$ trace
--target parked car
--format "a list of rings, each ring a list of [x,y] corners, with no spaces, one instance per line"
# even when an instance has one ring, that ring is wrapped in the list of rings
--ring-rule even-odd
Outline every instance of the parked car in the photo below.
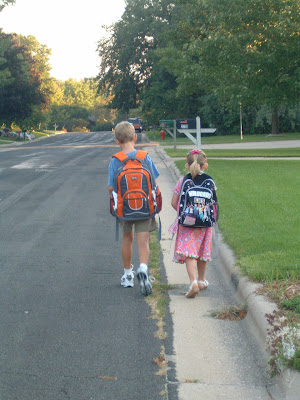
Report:
[[[142,124],[142,120],[139,118],[129,118],[128,121],[129,122],[134,126],[136,132],[137,132],[141,133],[143,129]]]

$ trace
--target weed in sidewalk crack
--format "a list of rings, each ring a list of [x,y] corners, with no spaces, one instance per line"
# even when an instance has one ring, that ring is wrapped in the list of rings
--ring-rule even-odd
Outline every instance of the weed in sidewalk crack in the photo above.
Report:
[[[199,383],[202,382],[198,379],[184,378],[183,379],[185,383]]]
[[[212,310],[210,311],[210,315],[214,318],[218,319],[234,321],[238,321],[242,320],[246,317],[247,313],[247,304],[243,303],[242,304],[225,306],[220,310]]]

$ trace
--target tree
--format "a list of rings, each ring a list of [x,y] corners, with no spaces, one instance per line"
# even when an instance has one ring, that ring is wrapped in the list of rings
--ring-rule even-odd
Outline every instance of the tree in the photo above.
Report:
[[[7,61],[5,57],[5,55],[11,46],[11,41],[9,37],[2,35],[2,31],[0,28],[0,91],[4,88],[6,84],[10,82],[11,75],[7,66]]]
[[[136,108],[137,104],[141,97],[146,80],[151,76],[152,63],[151,56],[153,50],[157,47],[159,40],[159,35],[168,23],[168,20],[172,6],[169,1],[163,0],[132,0],[126,2],[126,7],[122,19],[107,29],[108,37],[99,41],[98,50],[101,60],[100,72],[98,77],[100,89],[112,96],[111,107],[115,108],[127,113],[132,108]]]
[[[26,118],[30,116],[33,107],[37,105],[43,105],[46,100],[41,90],[41,84],[40,75],[34,64],[32,57],[28,53],[25,47],[21,45],[17,35],[11,34],[6,34],[1,31],[0,36],[1,49],[3,49],[0,67],[0,74],[7,76],[2,88],[0,95],[0,120],[9,126],[14,122],[22,124]]]
[[[37,39],[33,36],[27,36],[18,35],[20,42],[25,48],[28,54],[32,58],[34,65],[40,76],[41,85],[40,90],[44,98],[44,103],[32,107],[32,113],[26,120],[27,124],[32,127],[36,127],[40,128],[42,123],[45,123],[46,119],[46,113],[48,110],[50,105],[51,99],[55,92],[56,88],[55,83],[55,79],[51,77],[50,73],[51,69],[50,62],[51,49],[50,49],[45,45],[39,43]]]
[[[15,0],[0,0],[0,13],[4,8],[4,7],[11,4],[11,5],[15,4]]]
[[[237,0],[180,0],[180,6],[176,10],[176,29],[173,36],[180,25],[184,40],[173,41],[172,45],[168,47],[168,66],[171,58],[171,68],[177,79],[179,92],[187,91],[191,93],[196,92],[200,89],[205,89],[207,93],[215,93],[222,104],[237,107],[241,103],[247,107],[269,105],[273,111],[272,132],[278,134],[278,107],[282,104],[295,105],[299,98],[299,31],[300,23],[299,2],[295,0],[251,0],[244,2]],[[176,60],[174,48],[181,50],[181,57]]]
[[[52,97],[52,101],[48,115],[47,122],[50,127],[56,122],[61,128],[64,127],[69,131],[73,131],[75,129],[92,126],[97,122],[103,122],[107,114],[99,111],[106,103],[106,99],[98,93],[98,89],[97,84],[94,79],[86,79],[79,81],[72,79],[65,81],[56,81],[55,95]]]

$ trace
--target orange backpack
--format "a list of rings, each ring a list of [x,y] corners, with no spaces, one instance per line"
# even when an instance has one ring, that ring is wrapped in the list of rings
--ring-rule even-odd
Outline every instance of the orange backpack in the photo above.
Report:
[[[131,221],[144,220],[152,218],[161,211],[162,205],[162,200],[161,193],[152,174],[151,170],[145,160],[147,153],[146,151],[138,150],[135,156],[128,157],[128,155],[122,152],[118,153],[112,156],[116,158],[122,163],[116,171],[114,179],[114,188],[110,200],[110,213],[117,218],[117,220]]]

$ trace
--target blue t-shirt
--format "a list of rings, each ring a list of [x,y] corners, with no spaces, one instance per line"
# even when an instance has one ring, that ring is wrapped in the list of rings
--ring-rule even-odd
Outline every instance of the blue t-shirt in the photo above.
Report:
[[[117,158],[113,157],[111,161],[110,162],[109,167],[108,186],[114,186],[114,179],[115,173],[118,167],[122,164]],[[145,161],[150,168],[151,171],[154,178],[155,179],[157,179],[160,174],[159,173],[149,154],[147,154],[145,158]],[[135,150],[129,153],[125,153],[130,157],[131,156],[135,156],[137,152],[137,150]]]

